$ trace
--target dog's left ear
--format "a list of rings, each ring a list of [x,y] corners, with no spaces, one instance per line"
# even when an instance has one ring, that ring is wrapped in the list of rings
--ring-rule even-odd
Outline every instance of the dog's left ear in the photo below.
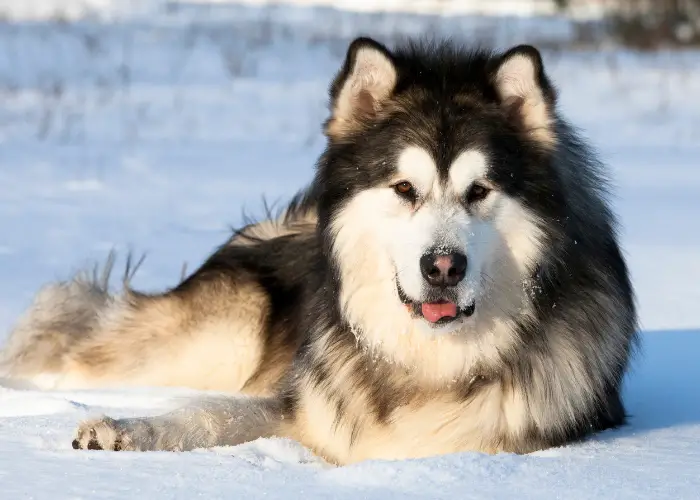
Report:
[[[493,83],[501,103],[509,112],[512,119],[517,120],[519,124],[531,137],[545,146],[552,147],[557,139],[554,128],[554,108],[556,100],[556,93],[545,73],[541,56],[537,49],[528,45],[521,45],[511,49],[501,56],[492,74]]]
[[[336,77],[330,89],[331,107],[331,116],[325,125],[325,132],[329,137],[337,139],[360,129],[377,117],[394,90],[397,79],[397,71],[391,53],[381,44],[369,38],[362,37],[355,40],[349,46],[344,65]]]

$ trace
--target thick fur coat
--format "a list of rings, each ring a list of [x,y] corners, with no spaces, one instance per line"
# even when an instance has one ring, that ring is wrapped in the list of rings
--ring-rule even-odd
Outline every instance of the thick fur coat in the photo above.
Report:
[[[128,288],[120,295],[109,294],[105,280],[83,275],[69,282],[48,285],[16,327],[4,351],[0,371],[6,380],[48,388],[147,385],[183,386],[242,394],[201,400],[161,417],[115,420],[106,416],[80,424],[73,445],[76,449],[181,450],[218,445],[233,445],[260,437],[279,436],[297,440],[331,462],[345,464],[373,458],[396,459],[465,451],[524,453],[567,443],[625,422],[620,386],[636,341],[636,315],[632,288],[616,235],[616,223],[607,201],[602,164],[557,111],[556,94],[537,49],[522,45],[504,53],[470,50],[451,44],[405,44],[392,51],[372,39],[355,39],[329,93],[331,114],[324,126],[328,141],[313,181],[278,217],[245,226],[174,289],[150,296]]]

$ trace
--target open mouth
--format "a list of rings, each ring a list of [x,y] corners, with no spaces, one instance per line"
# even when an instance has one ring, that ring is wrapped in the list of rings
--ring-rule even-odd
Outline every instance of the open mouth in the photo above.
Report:
[[[416,302],[409,299],[397,283],[397,288],[400,299],[404,304],[408,311],[415,316],[424,318],[427,321],[435,325],[442,325],[456,320],[463,316],[468,317],[472,316],[475,311],[475,302],[473,301],[465,308],[460,307],[454,302],[448,299],[440,299],[429,302]]]

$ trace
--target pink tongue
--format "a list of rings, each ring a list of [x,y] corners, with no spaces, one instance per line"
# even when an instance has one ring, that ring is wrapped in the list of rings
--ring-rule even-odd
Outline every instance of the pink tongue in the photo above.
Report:
[[[456,304],[449,302],[444,303],[423,303],[421,307],[424,318],[431,322],[436,322],[445,317],[455,317],[457,313],[457,308]]]

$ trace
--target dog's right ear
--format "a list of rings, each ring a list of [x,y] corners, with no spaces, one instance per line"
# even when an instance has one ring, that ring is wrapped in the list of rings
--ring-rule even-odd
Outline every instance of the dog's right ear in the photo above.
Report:
[[[355,40],[350,44],[344,64],[330,88],[331,108],[331,116],[325,125],[325,134],[332,138],[338,139],[361,128],[376,117],[394,90],[397,79],[397,71],[391,53],[381,44],[369,38],[362,37]]]

